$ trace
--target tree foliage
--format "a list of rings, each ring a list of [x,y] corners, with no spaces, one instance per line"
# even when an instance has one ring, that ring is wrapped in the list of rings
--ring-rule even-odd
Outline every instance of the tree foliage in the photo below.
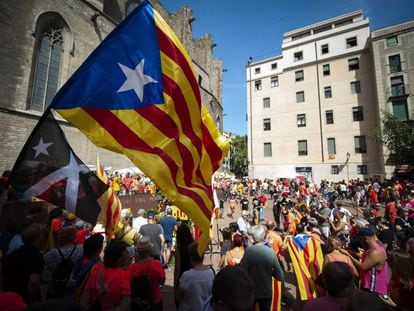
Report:
[[[247,136],[237,135],[233,137],[231,144],[230,167],[231,172],[237,177],[240,178],[246,175],[247,171],[247,162],[248,164],[247,156]]]
[[[389,148],[391,161],[395,165],[414,165],[414,130],[413,123],[408,121],[400,121],[392,114],[388,112],[383,112],[384,116],[381,129],[377,129],[375,134],[377,142]]]

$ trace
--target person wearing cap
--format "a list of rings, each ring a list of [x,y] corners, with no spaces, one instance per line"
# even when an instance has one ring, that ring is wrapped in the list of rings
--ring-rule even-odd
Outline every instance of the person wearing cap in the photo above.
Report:
[[[135,278],[143,274],[147,275],[150,282],[151,291],[154,305],[151,310],[162,310],[162,297],[160,289],[160,285],[163,285],[165,282],[165,272],[160,262],[153,259],[150,255],[153,244],[148,236],[141,236],[138,240],[136,246],[136,252],[135,263],[131,264],[127,269],[129,275],[132,283],[134,278]],[[131,299],[135,299],[132,296]]]
[[[176,218],[172,215],[173,211],[171,207],[167,205],[166,211],[166,215],[162,217],[161,216],[160,224],[163,229],[164,241],[165,241],[164,254],[164,261],[165,259],[164,267],[167,268],[170,260],[171,254],[171,249],[173,245],[173,236],[177,229],[177,222]]]
[[[340,252],[348,256],[356,267],[360,270],[360,288],[364,289],[382,296],[383,299],[389,299],[388,294],[389,277],[386,251],[382,243],[377,238],[373,229],[369,227],[364,227],[359,229],[358,235],[360,239],[361,244],[365,250],[365,251],[362,255],[361,261],[353,257],[347,250],[339,249]]]
[[[243,236],[244,244],[245,247],[248,247],[253,241],[252,242],[252,237],[248,234],[250,227],[249,216],[250,216],[248,211],[247,210],[243,210],[241,216],[238,218],[237,223],[240,234]]]
[[[161,261],[161,256],[163,253],[165,240],[164,239],[163,230],[160,225],[156,223],[155,216],[153,213],[147,213],[147,224],[141,226],[139,233],[139,237],[144,236],[148,236],[150,239],[153,245],[151,249],[150,255],[156,260]]]
[[[132,226],[138,233],[141,227],[141,226],[147,224],[147,220],[144,216],[145,214],[145,210],[141,208],[141,209],[138,210],[137,217],[136,216],[133,220],[133,224]]]

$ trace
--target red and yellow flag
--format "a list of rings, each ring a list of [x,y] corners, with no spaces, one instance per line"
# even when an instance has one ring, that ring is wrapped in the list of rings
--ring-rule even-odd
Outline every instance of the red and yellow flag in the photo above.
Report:
[[[203,252],[209,240],[210,221],[213,208],[211,177],[228,151],[228,141],[222,136],[201,100],[199,85],[189,57],[180,41],[163,19],[152,7],[148,1],[143,1],[94,51],[53,99],[51,107],[81,130],[96,145],[125,155],[148,176],[152,179],[173,203],[198,225],[202,232],[199,242],[199,253]]]
[[[118,197],[113,190],[112,187],[108,187],[108,189],[100,198],[102,209],[102,213],[104,224],[105,232],[107,239],[113,239],[116,228],[119,220],[121,208],[121,203]],[[99,157],[97,157],[97,166],[96,164],[97,175],[104,183],[108,184],[108,179],[103,167],[100,164]]]
[[[321,273],[323,264],[323,254],[321,248],[320,243],[311,237],[308,237],[307,242],[301,245],[295,242],[293,238],[288,238],[286,242],[289,253],[292,263],[297,282],[297,288],[300,300],[307,300],[317,298],[319,294],[315,281],[317,276]]]

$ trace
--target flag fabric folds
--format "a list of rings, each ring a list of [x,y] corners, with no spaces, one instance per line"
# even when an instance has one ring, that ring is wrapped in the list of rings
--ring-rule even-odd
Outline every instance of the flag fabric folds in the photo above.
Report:
[[[319,242],[313,238],[307,235],[298,238],[294,237],[289,237],[286,242],[296,278],[297,282],[297,288],[299,295],[299,297],[302,301],[317,298],[319,294],[317,286],[315,283],[317,276],[321,273],[323,264],[323,253]]]
[[[119,220],[120,214],[121,209],[122,209],[120,200],[113,190],[112,187],[108,187],[108,189],[100,198],[102,209],[102,213],[105,231],[107,239],[113,239],[116,228]],[[108,185],[108,179],[103,167],[101,165],[98,156],[97,159],[97,163],[96,167],[97,171],[97,175],[102,182]]]
[[[208,235],[213,204],[211,182],[211,176],[217,169],[228,150],[228,142],[222,136],[201,100],[201,95],[191,61],[180,41],[159,14],[152,7],[148,1],[143,1],[130,15],[125,18],[91,54],[87,59],[56,95],[51,105],[65,118],[76,126],[96,145],[125,155],[138,167],[149,176],[174,204],[188,215],[202,231],[199,243],[199,251],[207,245],[209,239]]]
[[[29,200],[33,197],[39,198],[62,208],[91,224],[95,225],[101,209],[96,199],[107,189],[107,185],[100,181],[76,155],[70,147],[62,130],[50,110],[47,110],[38,122],[22,150],[12,170],[9,180],[9,185],[18,195],[21,200]]]

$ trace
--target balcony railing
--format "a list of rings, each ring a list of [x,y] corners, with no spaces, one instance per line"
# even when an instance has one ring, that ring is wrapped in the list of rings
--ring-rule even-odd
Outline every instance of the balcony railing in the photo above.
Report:
[[[399,97],[404,97],[409,96],[410,92],[409,84],[397,84],[392,86],[387,89],[387,96],[388,98]]]

